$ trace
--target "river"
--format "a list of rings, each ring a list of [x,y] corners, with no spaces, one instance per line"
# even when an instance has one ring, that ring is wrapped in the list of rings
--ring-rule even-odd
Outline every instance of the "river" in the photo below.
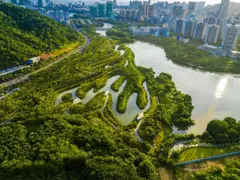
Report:
[[[194,109],[192,114],[192,118],[194,119],[196,124],[190,128],[187,132],[192,132],[198,134],[200,134],[206,129],[207,123],[214,119],[222,119],[225,117],[230,116],[235,118],[240,119],[240,113],[239,109],[240,105],[240,93],[239,89],[240,85],[240,76],[229,75],[212,73],[200,71],[185,67],[174,64],[174,63],[166,58],[165,52],[162,48],[146,43],[137,41],[133,44],[127,45],[131,48],[135,55],[135,61],[138,66],[151,67],[155,71],[157,75],[162,72],[165,72],[171,74],[176,85],[178,89],[184,93],[191,95],[193,104],[195,108]]]
[[[195,121],[195,125],[191,127],[188,131],[181,132],[181,131],[174,130],[175,133],[187,133],[191,132],[196,134],[200,134],[205,130],[207,125],[211,120],[216,119],[222,119],[225,117],[230,116],[237,119],[240,119],[240,112],[238,108],[240,107],[240,89],[239,91],[240,83],[240,76],[236,75],[230,75],[205,72],[181,66],[174,64],[171,60],[167,60],[165,52],[162,48],[146,43],[137,41],[137,42],[127,45],[131,48],[135,55],[135,61],[138,66],[142,66],[150,68],[153,68],[157,75],[162,72],[165,72],[171,74],[178,90],[182,91],[184,93],[189,94],[192,98],[192,102],[194,106],[192,117]],[[104,27],[107,27],[111,28],[111,25],[105,23]],[[106,32],[102,31],[99,34],[106,35]],[[130,111],[136,111],[129,107]],[[132,105],[132,100],[128,102]],[[132,98],[135,100],[135,97]]]

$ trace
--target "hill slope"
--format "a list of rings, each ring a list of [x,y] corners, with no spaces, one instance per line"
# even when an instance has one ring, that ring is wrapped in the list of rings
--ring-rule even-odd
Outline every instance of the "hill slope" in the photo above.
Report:
[[[24,61],[31,57],[38,55],[44,52],[48,52],[52,50],[61,48],[63,46],[71,43],[77,41],[83,41],[83,37],[77,32],[73,30],[69,27],[63,25],[53,20],[43,16],[37,12],[19,7],[13,5],[0,2],[0,69],[13,66],[24,63]]]

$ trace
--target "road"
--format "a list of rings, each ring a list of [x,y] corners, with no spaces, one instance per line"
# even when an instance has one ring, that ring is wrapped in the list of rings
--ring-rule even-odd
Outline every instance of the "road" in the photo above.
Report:
[[[82,53],[85,48],[89,45],[91,41],[88,37],[84,35],[86,41],[85,45],[76,50],[71,53],[64,56],[60,58],[56,61],[54,61],[54,62],[47,65],[35,71],[25,75],[21,76],[17,78],[0,84],[0,86],[6,87],[11,86],[18,83],[23,82],[29,79],[31,75],[32,75],[39,72],[49,68],[55,64],[68,57],[75,53],[79,52]]]

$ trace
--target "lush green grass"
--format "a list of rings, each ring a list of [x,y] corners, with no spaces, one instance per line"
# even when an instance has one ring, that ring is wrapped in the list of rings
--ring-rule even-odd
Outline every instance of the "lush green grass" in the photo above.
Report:
[[[194,148],[189,148],[184,150],[181,152],[180,153],[178,160],[178,162],[184,162],[196,159],[205,158],[218,155],[227,153],[237,151],[239,150],[239,148],[235,148],[231,149],[227,148],[223,148],[207,147],[192,147]]]

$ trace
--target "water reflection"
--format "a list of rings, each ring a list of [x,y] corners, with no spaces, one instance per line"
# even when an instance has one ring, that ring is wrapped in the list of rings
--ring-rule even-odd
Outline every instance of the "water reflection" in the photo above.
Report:
[[[222,77],[219,82],[215,93],[215,97],[218,98],[222,98],[224,91],[228,81],[228,77],[226,76],[224,77]]]

